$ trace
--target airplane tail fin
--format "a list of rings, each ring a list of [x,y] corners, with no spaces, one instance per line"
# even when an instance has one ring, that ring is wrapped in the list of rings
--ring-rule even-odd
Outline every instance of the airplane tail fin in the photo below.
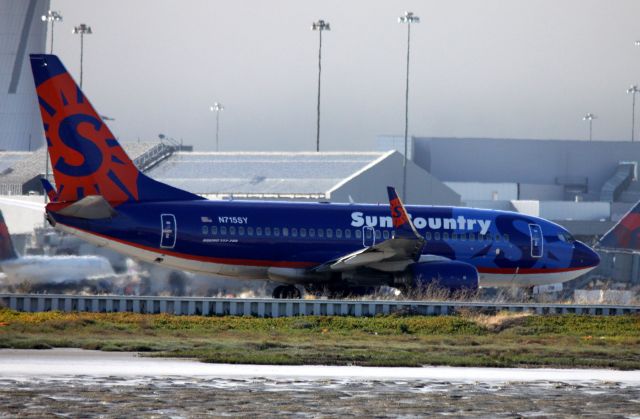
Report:
[[[153,180],[141,173],[124,151],[109,129],[81,90],[71,77],[56,55],[32,54],[30,58],[48,148],[57,190],[56,199],[61,203],[77,201],[88,195],[100,195],[115,206],[125,202],[146,201],[170,201],[204,199],[196,195]]]
[[[399,237],[422,238],[411,221],[403,204],[396,192],[395,188],[389,186],[387,187],[394,230],[394,237]]]
[[[597,247],[602,248],[622,250],[633,251],[640,251],[640,201],[634,205],[631,210],[624,215],[617,224],[606,233],[598,242]]]
[[[5,221],[2,213],[0,210],[0,261],[8,260],[17,258],[17,254],[15,250]]]

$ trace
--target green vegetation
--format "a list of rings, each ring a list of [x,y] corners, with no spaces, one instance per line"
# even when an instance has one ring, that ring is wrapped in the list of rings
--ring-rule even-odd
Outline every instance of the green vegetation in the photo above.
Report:
[[[341,317],[307,317],[264,319],[247,317],[212,317],[132,314],[128,313],[22,313],[0,309],[0,347],[44,349],[54,347],[73,347],[111,351],[129,351],[148,352],[152,356],[197,358],[206,362],[290,364],[312,364],[398,366],[440,365],[514,367],[518,366],[577,367],[640,369],[640,316],[604,316],[568,315],[540,316],[502,313],[492,316],[464,313],[453,316],[379,316],[367,318]]]

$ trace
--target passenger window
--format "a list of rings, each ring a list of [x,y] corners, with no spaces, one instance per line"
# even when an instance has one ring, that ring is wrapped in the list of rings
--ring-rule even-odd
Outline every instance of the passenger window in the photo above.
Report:
[[[271,228],[269,227],[265,227],[264,230],[264,235],[267,236],[271,236]]]
[[[467,237],[466,233],[461,233],[459,236],[460,240],[462,241],[466,241]]]
[[[500,234],[496,234],[495,237],[495,241],[498,242],[502,239],[501,238]]]
[[[425,239],[427,240],[431,240],[432,238],[432,233],[430,232],[426,232],[425,235]]]
[[[379,230],[375,230],[375,234],[376,240],[380,240],[381,238],[381,231]]]
[[[326,237],[328,238],[332,238],[333,236],[333,230],[328,228],[326,230]]]
[[[323,238],[324,236],[324,230],[321,228],[319,228],[317,232],[319,238]]]
[[[256,227],[256,236],[262,236],[263,230],[262,232],[262,227]]]
[[[227,234],[227,230],[226,226],[222,226],[221,225],[220,230],[221,235],[225,235]]]
[[[371,239],[373,235],[372,232],[373,231],[369,228],[368,227],[365,231],[365,238],[367,239]]]
[[[389,231],[387,230],[383,230],[383,238],[386,239],[384,240],[389,239]]]
[[[231,235],[236,235],[236,228],[235,226],[231,226],[229,229],[230,236]]]
[[[309,237],[315,237],[315,230],[314,228],[310,228],[308,231],[309,235]]]
[[[342,230],[340,229],[336,229],[335,234],[338,239],[342,238]]]
[[[362,237],[362,231],[358,229],[359,230],[355,230],[355,236],[357,239],[361,239]]]
[[[218,230],[217,226],[212,226],[211,229],[211,233],[212,235],[216,235],[218,234]]]
[[[208,235],[208,226],[204,225],[202,227],[202,234],[204,235]]]
[[[449,233],[445,232],[444,234],[443,232],[443,240],[449,240]]]
[[[300,237],[306,237],[307,235],[307,230],[304,228],[300,228]]]
[[[506,242],[509,242],[509,236],[508,234],[504,234],[503,236],[503,240]]]
[[[350,229],[346,229],[344,232],[345,237],[346,239],[350,239],[352,236],[352,231]]]
[[[440,241],[441,236],[440,238],[440,234],[439,232],[435,232],[434,235],[434,240],[438,241],[439,239]]]
[[[469,233],[469,241],[475,241],[475,234],[473,233]]]
[[[458,234],[456,233],[452,233],[451,237],[453,241],[454,240],[458,240]]]
[[[275,237],[279,237],[280,235],[280,229],[276,227],[273,229],[273,233]]]
[[[241,226],[239,227],[238,228],[238,233],[240,236],[244,236],[245,234],[245,228]]]
[[[292,227],[291,232],[292,237],[298,237],[298,230],[297,228],[293,228]]]
[[[286,227],[285,226],[282,230],[282,233],[284,237],[288,237],[289,235],[289,229]]]
[[[254,231],[253,227],[249,226],[251,227],[247,227],[247,233],[249,236],[253,236],[254,235]]]

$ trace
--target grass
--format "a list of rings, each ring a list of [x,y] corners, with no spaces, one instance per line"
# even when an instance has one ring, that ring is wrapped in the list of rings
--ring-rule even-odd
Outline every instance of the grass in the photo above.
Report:
[[[112,351],[128,351],[147,352],[152,356],[196,358],[206,362],[269,364],[303,364],[393,366],[447,365],[462,366],[529,367],[570,367],[640,369],[640,316],[534,315],[500,313],[492,316],[469,313],[450,316],[401,316],[395,315],[358,318],[352,317],[304,317],[265,319],[246,317],[214,317],[135,314],[131,313],[21,313],[0,309],[0,347],[43,349],[55,347],[71,347]]]

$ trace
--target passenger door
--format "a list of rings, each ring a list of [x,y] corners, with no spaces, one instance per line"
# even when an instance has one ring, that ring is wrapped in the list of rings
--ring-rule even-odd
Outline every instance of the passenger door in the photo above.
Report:
[[[175,216],[172,214],[161,214],[161,237],[160,248],[174,248],[176,242],[177,236],[177,225]]]
[[[540,226],[536,224],[529,224],[529,228],[531,237],[531,256],[534,258],[538,258],[542,257],[543,253],[543,238],[542,231]]]

